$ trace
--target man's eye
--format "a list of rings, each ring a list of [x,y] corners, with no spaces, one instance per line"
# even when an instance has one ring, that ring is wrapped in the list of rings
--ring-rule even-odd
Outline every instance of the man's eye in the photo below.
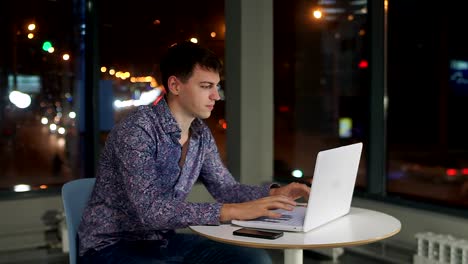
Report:
[[[201,88],[206,89],[210,89],[211,87],[211,85],[202,85]]]

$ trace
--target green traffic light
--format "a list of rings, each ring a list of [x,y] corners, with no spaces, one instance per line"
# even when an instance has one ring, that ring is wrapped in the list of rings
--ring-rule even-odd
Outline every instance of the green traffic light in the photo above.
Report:
[[[44,51],[48,51],[52,46],[51,42],[47,41],[46,40],[43,44],[42,48]]]

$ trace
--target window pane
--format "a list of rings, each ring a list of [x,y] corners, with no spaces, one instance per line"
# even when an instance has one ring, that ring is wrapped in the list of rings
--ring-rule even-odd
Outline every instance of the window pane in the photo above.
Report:
[[[77,140],[75,106],[75,82],[77,78],[76,65],[80,55],[76,52],[79,41],[75,38],[74,9],[72,0],[56,1],[39,1],[27,0],[21,1],[7,0],[2,2],[0,9],[2,36],[0,56],[0,187],[1,191],[11,191],[16,184],[28,184],[30,188],[38,190],[61,184],[75,177],[77,162]],[[19,190],[26,190],[28,186],[24,186]]]
[[[441,5],[429,5],[423,1],[391,1],[389,5],[388,22],[388,132],[388,193],[449,205],[468,207],[468,142],[466,138],[468,109],[465,105],[468,101],[468,42],[461,32],[465,32],[466,22],[466,10],[464,2],[450,1]]]
[[[84,112],[85,100],[90,100],[89,94],[84,96],[84,70],[94,66],[90,61],[85,62],[80,49],[91,49],[83,39],[84,27],[81,11],[88,6],[87,1],[63,0],[59,1],[8,0],[0,2],[0,26],[5,35],[0,42],[0,137],[0,189],[10,192],[17,183],[28,184],[34,189],[49,187],[53,185],[60,186],[71,179],[83,176],[83,156],[80,152],[87,143],[83,141],[85,130],[80,114]],[[224,1],[203,0],[199,1],[145,1],[141,0],[117,2],[108,0],[94,1],[97,12],[97,36],[92,40],[98,43],[97,59],[99,64],[96,70],[100,71],[98,113],[101,145],[103,145],[110,129],[138,104],[152,101],[141,102],[143,98],[151,98],[151,94],[160,84],[158,63],[163,52],[173,43],[196,38],[198,43],[211,49],[223,60],[224,56]],[[224,102],[219,102],[207,122],[216,138],[222,157],[225,158],[225,139]],[[9,100],[9,93],[15,90],[15,83],[17,91],[25,93],[16,96],[20,102],[31,99],[30,106],[23,108]],[[29,23],[35,23],[35,29],[28,29]],[[87,92],[91,91],[91,87],[86,87]],[[133,106],[125,107],[130,102]]]
[[[291,173],[296,170],[295,175],[312,178],[317,151],[360,141],[366,142],[368,137],[368,107],[369,95],[368,64],[367,7],[365,1],[319,1],[319,5],[308,1],[274,1],[274,76],[275,145],[275,176],[277,180],[296,180]],[[357,186],[366,187],[366,149],[364,149],[359,170]]]

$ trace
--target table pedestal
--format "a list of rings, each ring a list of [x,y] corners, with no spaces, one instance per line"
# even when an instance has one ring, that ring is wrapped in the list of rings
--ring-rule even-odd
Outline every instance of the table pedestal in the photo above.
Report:
[[[301,249],[285,249],[284,252],[284,263],[287,264],[302,264],[303,262],[303,250]]]

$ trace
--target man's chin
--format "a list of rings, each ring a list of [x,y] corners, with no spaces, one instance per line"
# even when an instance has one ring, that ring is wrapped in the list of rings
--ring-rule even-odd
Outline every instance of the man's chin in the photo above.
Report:
[[[207,113],[204,113],[199,115],[198,117],[201,119],[206,119],[210,117],[211,116],[211,112]]]

